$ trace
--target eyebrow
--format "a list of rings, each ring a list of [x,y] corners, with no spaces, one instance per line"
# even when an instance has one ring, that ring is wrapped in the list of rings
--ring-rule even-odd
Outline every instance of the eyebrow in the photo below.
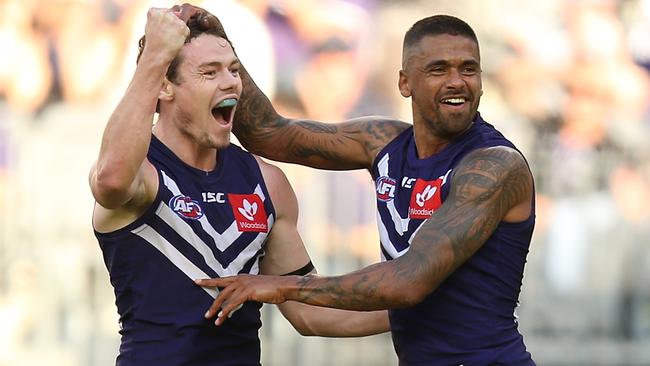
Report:
[[[448,61],[440,59],[441,60],[434,60],[425,65],[424,69],[429,69],[435,66],[447,66],[450,64]],[[467,59],[469,60],[464,60],[461,64],[461,66],[480,66],[479,62],[476,62],[478,61],[471,59]]]
[[[200,64],[199,67],[199,68],[210,67],[220,67],[224,65],[225,64],[224,62],[216,61],[211,61],[213,62],[208,62]],[[237,58],[233,59],[228,65],[229,66],[240,64],[240,60]]]

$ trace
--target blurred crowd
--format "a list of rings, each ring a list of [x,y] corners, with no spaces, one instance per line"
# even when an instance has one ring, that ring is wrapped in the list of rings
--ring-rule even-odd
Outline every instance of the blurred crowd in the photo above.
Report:
[[[332,122],[367,114],[386,115],[410,121],[410,103],[399,95],[397,85],[403,35],[413,22],[428,14],[443,13],[459,16],[475,28],[481,45],[484,95],[479,110],[484,118],[502,130],[527,156],[537,183],[537,226],[525,275],[519,315],[523,334],[540,365],[650,365],[650,142],[650,0],[441,0],[437,1],[339,0],[198,0],[193,2],[219,16],[249,72],[283,114]],[[86,186],[86,174],[96,155],[103,125],[126,87],[134,69],[138,38],[143,33],[147,7],[174,5],[168,1],[128,0],[0,0],[0,163],[0,365],[39,364],[44,358],[60,365],[111,365],[116,351],[117,325],[111,290],[90,226],[91,197]],[[301,210],[300,229],[321,273],[340,273],[379,260],[372,183],[367,172],[324,172],[282,164],[298,195]],[[341,365],[374,365],[395,363],[388,337],[378,336],[364,343],[296,338],[288,344],[274,336],[284,331],[276,313],[264,310],[270,326],[263,327],[263,353],[268,364],[301,365],[306,357],[300,345],[308,344],[312,364],[331,364],[313,356],[334,357],[330,350],[349,349],[336,354]],[[372,350],[361,356],[349,344]],[[584,352],[559,352],[573,345]]]

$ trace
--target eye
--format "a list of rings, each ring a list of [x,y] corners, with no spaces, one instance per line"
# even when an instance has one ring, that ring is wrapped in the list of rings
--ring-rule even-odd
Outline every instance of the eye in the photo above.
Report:
[[[240,72],[240,67],[232,67],[230,70],[231,74],[234,76],[239,76]]]
[[[444,67],[440,66],[436,66],[428,70],[428,73],[434,75],[442,75],[446,73],[446,69]]]
[[[209,78],[212,78],[216,76],[217,72],[214,70],[207,70],[203,72],[203,75]]]
[[[480,71],[479,67],[475,66],[465,66],[462,70],[462,74],[470,76],[474,75],[480,72]]]

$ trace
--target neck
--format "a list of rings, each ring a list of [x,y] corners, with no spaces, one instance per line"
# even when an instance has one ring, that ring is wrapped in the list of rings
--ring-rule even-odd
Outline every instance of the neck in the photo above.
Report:
[[[423,123],[414,124],[414,136],[417,153],[419,159],[425,159],[439,153],[449,145],[453,140],[462,135],[472,127],[473,123],[472,121],[464,130],[451,136],[441,136],[431,129],[427,124]]]
[[[414,134],[415,142],[417,153],[419,159],[424,159],[434,155],[438,153],[444,149],[450,142],[450,140],[441,138],[432,134],[428,131],[418,131],[423,128],[418,128],[414,126]]]
[[[186,164],[197,169],[209,172],[215,169],[217,161],[217,149],[213,148],[203,147],[190,136],[174,127],[164,123],[159,120],[154,126],[153,131],[153,135],[161,141],[166,146],[181,160]]]

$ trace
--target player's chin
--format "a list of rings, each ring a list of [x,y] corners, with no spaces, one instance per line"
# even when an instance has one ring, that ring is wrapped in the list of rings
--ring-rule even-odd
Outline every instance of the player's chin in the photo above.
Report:
[[[223,149],[229,146],[230,144],[230,134],[225,135],[227,136],[220,136],[212,138],[211,141],[212,147],[216,149]]]
[[[227,147],[230,143],[231,137],[231,130],[230,126],[218,126],[218,127],[209,132],[204,135],[205,141],[211,148],[220,149]]]

